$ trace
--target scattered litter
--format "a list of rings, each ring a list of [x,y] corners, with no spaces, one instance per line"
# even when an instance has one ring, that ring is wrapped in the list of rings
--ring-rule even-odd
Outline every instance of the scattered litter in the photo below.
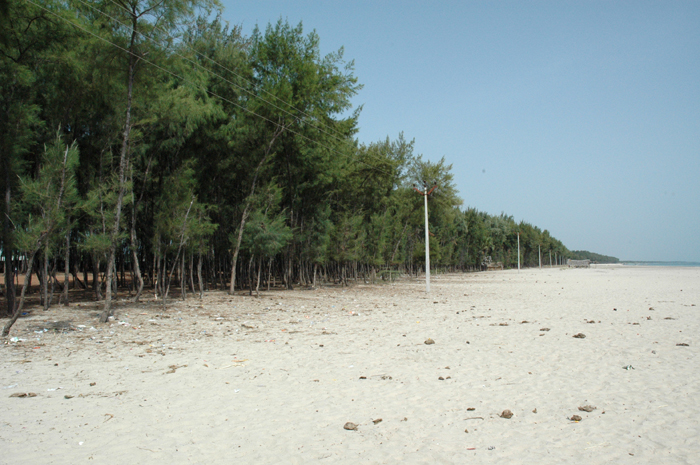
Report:
[[[169,368],[171,369],[164,373],[165,374],[170,374],[175,373],[178,368],[187,367],[187,365],[170,365]]]
[[[636,369],[631,365],[628,365],[626,366],[621,367],[626,370]]]
[[[495,450],[495,446],[490,446],[486,449],[491,450]]]
[[[25,397],[36,397],[37,395],[36,393],[30,392],[22,392],[18,393],[14,393],[9,396],[10,397],[24,398]]]
[[[56,391],[64,388],[60,387],[56,387],[58,388],[48,388],[47,391],[52,392],[52,391]]]
[[[10,389],[18,386],[18,384],[14,384],[7,386],[3,387],[3,389]]]
[[[682,346],[687,347],[690,345],[686,343],[677,343],[676,346]]]
[[[424,341],[424,344],[429,345],[430,345],[435,343],[433,339],[429,338]]]
[[[383,421],[380,417],[379,419],[372,420],[375,425]]]
[[[578,415],[572,415],[569,419],[569,420],[574,422],[578,422],[582,421],[582,417],[581,417]]]
[[[582,411],[589,412],[589,413],[596,409],[596,406],[586,405],[582,407],[578,407],[578,410]]]
[[[575,338],[585,338],[586,336],[586,335],[582,333],[578,333],[573,336]]]
[[[344,426],[344,429],[347,430],[356,431],[358,427],[358,425],[351,422],[346,422]]]

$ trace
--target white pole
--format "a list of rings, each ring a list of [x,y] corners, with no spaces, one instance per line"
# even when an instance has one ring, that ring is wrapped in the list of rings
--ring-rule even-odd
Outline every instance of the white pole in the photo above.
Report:
[[[518,248],[518,271],[520,271],[520,246],[519,235],[519,231],[517,236]]]
[[[426,276],[426,293],[430,293],[430,260],[429,239],[428,216],[428,188],[426,184],[424,187],[425,223],[425,242]]]
[[[539,263],[539,267],[540,269],[542,268],[541,257],[541,248],[539,244],[538,246]]]

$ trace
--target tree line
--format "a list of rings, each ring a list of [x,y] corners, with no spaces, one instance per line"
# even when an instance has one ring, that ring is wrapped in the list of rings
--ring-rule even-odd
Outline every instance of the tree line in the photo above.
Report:
[[[224,23],[217,0],[10,0],[0,12],[0,145],[3,203],[1,247],[4,270],[5,317],[19,316],[33,272],[40,278],[42,304],[47,309],[59,290],[57,301],[69,304],[68,283],[90,290],[103,305],[102,321],[109,319],[115,292],[138,300],[147,286],[164,302],[177,288],[181,297],[211,289],[258,291],[273,286],[315,286],[319,280],[346,285],[349,280],[390,278],[397,273],[419,273],[425,267],[423,201],[412,186],[423,181],[437,187],[429,197],[431,265],[439,269],[479,270],[487,256],[509,267],[517,263],[517,242],[519,233],[522,264],[529,266],[560,261],[571,252],[549,232],[504,214],[495,216],[470,208],[462,209],[449,163],[425,161],[403,134],[365,145],[357,141],[359,108],[352,108],[351,100],[361,89],[351,61],[345,59],[342,49],[324,56],[320,52],[318,35],[281,20],[245,37],[240,27]],[[15,289],[19,273],[26,276],[22,289]]]

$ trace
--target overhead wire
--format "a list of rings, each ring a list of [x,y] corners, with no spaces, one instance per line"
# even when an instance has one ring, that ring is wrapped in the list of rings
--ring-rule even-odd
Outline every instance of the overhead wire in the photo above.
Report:
[[[192,85],[215,97],[242,109],[244,111],[260,118],[276,126],[292,133],[308,141],[316,144],[340,155],[344,155],[341,152],[320,142],[287,127],[253,111],[238,103],[221,96],[201,85],[179,75],[143,57],[139,56],[127,49],[104,38],[56,13],[45,7],[36,3],[32,0],[24,0],[39,8],[98,39],[111,45],[168,74]],[[392,174],[378,167],[369,164],[350,156],[352,161],[360,163],[378,171],[382,172],[391,176]]]
[[[293,117],[292,113],[263,98],[259,95],[213,71],[192,60],[173,51],[174,54],[195,65],[209,72],[215,76],[272,106],[277,109],[284,112]],[[333,134],[322,129],[319,125],[324,127],[336,133],[338,132],[326,124],[319,121],[311,115],[304,111],[284,102],[282,99],[264,89],[259,89],[274,99],[279,101],[314,121],[318,121],[317,125],[312,124],[323,132],[339,141],[343,141],[334,134]],[[213,59],[205,54],[201,53],[182,40],[182,44],[199,57],[205,59],[242,80],[252,85],[253,84],[250,80]],[[123,26],[131,29],[132,26],[125,24],[119,20],[103,12],[96,7],[87,3],[83,0],[77,0],[105,16],[119,23]],[[176,40],[168,31],[154,24],[154,28],[161,31],[174,41]],[[135,14],[114,0],[109,1],[129,14]],[[156,40],[150,37],[143,32],[138,30],[135,32],[157,44]]]

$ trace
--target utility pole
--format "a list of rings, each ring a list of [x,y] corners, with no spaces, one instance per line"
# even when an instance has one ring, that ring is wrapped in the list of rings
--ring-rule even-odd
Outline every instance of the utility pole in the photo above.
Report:
[[[437,188],[436,183],[433,183],[433,187],[428,191],[429,184],[423,180],[423,192],[414,186],[413,189],[424,197],[425,217],[425,250],[426,270],[425,268],[426,276],[426,293],[430,293],[430,261],[429,238],[428,213],[428,196]]]
[[[541,251],[541,247],[542,246],[538,245],[538,250],[539,262],[539,266],[540,270],[542,268]]]
[[[520,271],[520,246],[519,235],[519,231],[517,234],[518,252],[518,271]]]

